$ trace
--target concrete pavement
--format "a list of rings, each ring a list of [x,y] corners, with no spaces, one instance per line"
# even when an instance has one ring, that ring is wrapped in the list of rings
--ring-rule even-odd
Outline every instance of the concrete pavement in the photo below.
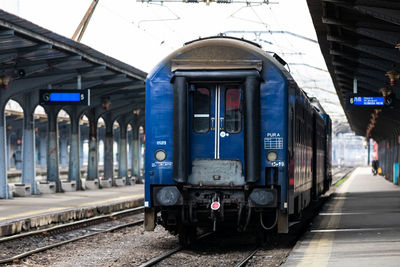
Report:
[[[47,194],[16,198],[12,200],[0,200],[0,236],[10,235],[34,228],[40,228],[50,224],[63,223],[79,219],[89,218],[100,214],[104,214],[143,205],[144,193],[144,188],[142,184],[137,184],[132,186],[106,188],[99,190],[91,190],[51,194]]]
[[[370,168],[358,168],[353,173],[350,178],[337,189],[335,193],[315,219],[309,231],[299,240],[286,261],[282,266],[288,267],[297,266],[372,266],[400,266],[400,187],[392,184],[381,176],[372,176]]]

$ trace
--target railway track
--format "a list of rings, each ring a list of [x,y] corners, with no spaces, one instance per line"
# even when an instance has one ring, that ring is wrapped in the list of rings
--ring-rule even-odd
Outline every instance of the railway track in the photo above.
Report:
[[[148,267],[153,266],[158,263],[183,250],[184,248],[184,247],[180,245],[162,254],[151,259],[146,262],[141,264],[139,267]],[[196,242],[208,237],[214,233],[215,232],[209,232],[201,235],[196,238]]]
[[[354,170],[357,169],[354,167],[342,167],[344,168],[336,169],[332,172],[332,185],[336,185],[336,183],[343,179]]]
[[[253,250],[241,261],[235,266],[238,267],[242,267],[246,266],[246,265],[254,256],[260,249],[258,246],[257,248]]]
[[[157,256],[142,264],[138,267],[149,267],[153,266],[170,257],[175,254],[184,250],[185,249],[181,246],[177,246],[177,247],[166,252],[158,256]],[[244,267],[254,256],[260,249],[260,247],[257,247],[257,248],[253,250],[249,253],[236,265],[234,266],[239,267]]]
[[[184,248],[181,246],[177,246],[177,247],[166,252],[156,257],[155,257],[148,261],[140,265],[139,267],[148,267],[153,266],[158,263],[167,258],[168,258],[178,252],[182,250]]]
[[[20,234],[8,237],[0,238],[0,245],[4,248],[0,252],[0,264],[14,262],[31,255],[40,252],[63,245],[96,235],[103,233],[110,232],[124,228],[143,224],[143,219],[136,219],[129,218],[143,213],[144,209],[143,206],[110,214],[61,225],[56,226],[49,228]]]
[[[202,254],[198,254],[198,251],[191,251],[181,246],[178,246],[161,254],[140,265],[139,267],[147,267],[154,266],[158,264],[162,267],[163,261],[178,253],[183,253],[189,255],[194,253],[199,257],[198,261],[202,261]],[[227,263],[224,262],[223,265],[227,266],[231,266],[242,267],[248,265],[250,260],[254,259],[258,252],[265,255],[265,250],[261,247],[257,247],[248,252],[244,253],[245,255],[241,258],[239,257],[233,251],[232,257],[238,257],[237,263],[233,263],[232,259]],[[324,201],[320,201],[319,203],[314,206],[311,210],[304,214],[306,218],[303,223],[298,225],[294,231],[295,232],[302,232],[298,229],[303,229],[316,214],[316,211],[320,209],[320,208]],[[335,170],[334,173],[338,180],[345,178],[355,168],[349,167]],[[207,259],[203,259],[204,261],[204,265],[207,266]],[[180,266],[179,260],[176,266]],[[209,256],[207,252],[204,256]],[[290,237],[291,239],[296,238],[294,237]],[[182,256],[177,258],[183,258]],[[230,252],[225,253],[229,254]]]
[[[30,255],[73,242],[96,235],[103,233],[110,232],[123,228],[142,224],[143,220],[138,218],[132,219],[131,216],[137,215],[143,213],[144,207],[131,209],[107,215],[103,215],[98,217],[56,226],[41,230],[24,233],[8,237],[0,238],[0,246],[3,248],[0,251],[0,264],[15,262]],[[226,266],[245,266],[261,250],[258,248],[249,252],[244,252],[241,256],[235,255],[236,261],[230,256],[228,251],[226,254],[232,260]],[[178,246],[173,249],[166,252],[140,265],[142,267],[153,266],[179,252],[184,252],[188,249]],[[347,168],[334,173],[342,178],[354,169]],[[186,251],[190,254],[194,251]]]

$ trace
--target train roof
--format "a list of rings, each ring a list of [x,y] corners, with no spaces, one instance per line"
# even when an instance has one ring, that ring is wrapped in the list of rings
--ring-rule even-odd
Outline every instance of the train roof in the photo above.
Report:
[[[290,81],[294,81],[290,74],[279,61],[262,49],[260,45],[244,39],[226,36],[210,36],[212,37],[201,38],[188,42],[182,47],[173,52],[158,64],[149,74],[149,78],[154,76],[168,65],[170,74],[177,70],[217,70],[254,69],[261,72],[265,70],[268,65],[276,67],[284,77]]]
[[[223,38],[237,40],[245,42],[253,45],[259,48],[262,48],[261,45],[258,44],[254,42],[247,40],[243,38],[239,38],[231,36],[222,35],[218,35],[216,36],[211,36],[202,38],[200,37],[197,39],[187,42],[184,44],[185,46],[191,44],[195,42],[212,39]]]

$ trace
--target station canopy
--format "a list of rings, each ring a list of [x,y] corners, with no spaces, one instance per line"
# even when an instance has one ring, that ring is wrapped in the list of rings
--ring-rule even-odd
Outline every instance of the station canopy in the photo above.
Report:
[[[392,108],[374,109],[346,109],[345,100],[346,94],[352,93],[356,86],[358,95],[378,95],[386,97],[390,96],[395,99],[400,97],[399,85],[400,41],[400,2],[396,1],[366,0],[307,0],[309,8],[316,31],[321,50],[332,78],[334,85],[351,127],[357,135],[371,137],[377,140],[384,139],[397,134],[396,130],[400,123],[400,118],[396,114],[399,107],[395,104]]]
[[[120,112],[126,112],[144,108],[145,84],[146,73],[120,61],[105,55],[85,45],[59,35],[12,14],[0,10],[0,88],[0,97],[3,102],[8,99],[17,99],[25,94],[43,89],[77,89],[77,77],[80,77],[82,89],[91,89],[91,108],[97,108],[104,113],[104,101],[111,102],[110,109]]]

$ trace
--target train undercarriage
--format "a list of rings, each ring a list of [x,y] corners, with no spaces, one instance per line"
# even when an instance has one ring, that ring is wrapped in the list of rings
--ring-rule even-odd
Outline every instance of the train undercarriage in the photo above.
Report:
[[[206,232],[224,230],[239,232],[258,232],[256,233],[271,231],[277,227],[279,214],[278,203],[278,194],[279,190],[275,189],[257,188],[250,189],[245,186],[232,188],[228,187],[211,188],[187,186],[183,186],[180,192],[176,187],[172,187],[170,192],[162,192],[157,188],[153,188],[156,197],[155,201],[155,207],[149,210],[146,216],[151,219],[146,221],[149,228],[154,223],[160,224],[166,229],[173,234],[178,234],[182,244],[187,245],[191,243],[197,232]],[[174,205],[166,206],[167,198],[176,198],[176,202]],[[162,215],[156,219],[158,213]],[[173,195],[179,192],[179,196]]]

